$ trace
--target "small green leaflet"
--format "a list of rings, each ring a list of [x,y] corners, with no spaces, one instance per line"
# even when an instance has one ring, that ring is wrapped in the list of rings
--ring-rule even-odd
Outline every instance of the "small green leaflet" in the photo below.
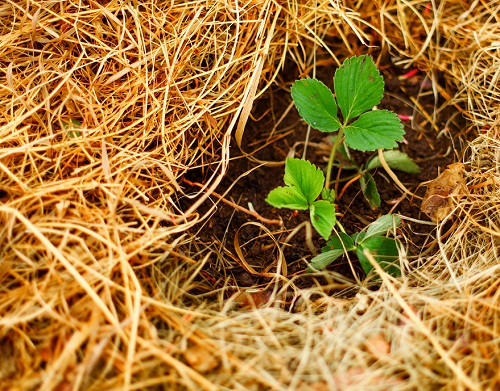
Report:
[[[300,159],[291,158],[287,158],[285,164],[285,168],[284,181],[286,185],[296,187],[301,193],[309,204],[316,200],[322,191],[325,179],[323,172],[317,167],[308,161]]]
[[[365,273],[368,274],[373,268],[371,264],[363,252],[366,248],[373,255],[375,259],[382,267],[386,272],[394,276],[400,276],[400,268],[393,264],[399,256],[396,242],[394,239],[383,236],[389,231],[398,227],[401,223],[401,218],[392,214],[388,214],[380,217],[369,225],[366,232],[361,232],[365,235],[359,235],[356,241],[356,252]]]
[[[322,237],[326,240],[330,237],[333,227],[336,221],[335,209],[335,205],[328,201],[322,200],[313,202],[310,206],[310,216],[311,222],[313,226]]]
[[[366,248],[386,272],[394,276],[400,276],[400,269],[394,264],[399,255],[397,247],[396,240],[382,236],[373,236],[368,238],[367,238],[357,245],[356,252],[357,255],[362,267],[367,275],[373,268],[370,262],[363,253]]]
[[[374,209],[380,207],[381,201],[373,176],[368,172],[364,172],[359,180],[360,182],[361,189],[365,198],[369,203],[371,208]]]
[[[344,254],[344,249],[335,249],[319,254],[313,258],[306,269],[307,272],[321,271],[329,265],[333,263],[337,258]]]
[[[362,151],[373,151],[379,149],[390,149],[397,146],[396,141],[402,141],[405,133],[401,122],[395,113],[385,110],[377,110],[362,114],[356,121],[344,128],[345,136],[345,140],[349,147]]]
[[[338,108],[333,95],[329,88],[319,80],[309,78],[296,81],[292,87],[291,92],[294,103],[304,121],[314,128],[324,132],[332,132],[338,130],[341,125],[337,115]]]
[[[384,88],[384,81],[371,57],[367,55],[363,55],[358,57],[353,57],[346,59],[342,65],[336,70],[334,78],[334,88],[336,95],[338,105],[342,112],[345,122],[358,116],[368,110],[379,104],[383,96]]]
[[[322,253],[314,257],[305,271],[309,272],[322,270],[335,261],[339,257],[345,253],[349,251],[355,250],[354,242],[351,237],[344,233],[340,232],[337,236],[333,236],[326,244],[322,249]]]
[[[392,169],[402,171],[411,174],[420,174],[421,171],[417,164],[405,153],[398,150],[388,150],[382,152],[385,160],[388,166]],[[375,155],[374,157],[369,160],[366,166],[365,170],[372,170],[379,167],[382,167],[379,156]]]
[[[323,252],[328,251],[335,249],[342,249],[345,251],[351,251],[355,249],[355,243],[352,237],[342,232],[337,233],[339,234],[330,239],[322,249]]]
[[[401,218],[395,215],[391,214],[387,214],[380,217],[376,220],[374,222],[370,223],[366,231],[365,237],[364,235],[362,239],[363,241],[371,237],[383,235],[390,230],[399,227],[401,224]]]
[[[310,204],[317,199],[323,188],[325,179],[322,171],[308,161],[298,159],[286,158],[284,181],[287,186],[273,189],[269,194],[266,201],[273,206],[279,208],[285,208],[303,210],[308,209]]]
[[[300,210],[305,210],[309,208],[309,204],[299,189],[295,187],[287,186],[285,187],[278,187],[272,190],[268,195],[265,201],[277,208],[286,208]]]
[[[265,200],[273,206],[279,208],[285,208],[303,210],[310,209],[310,217],[312,225],[322,237],[326,240],[330,237],[333,227],[336,221],[335,211],[335,205],[329,200],[316,200],[321,193],[329,198],[334,197],[334,193],[323,188],[325,180],[323,172],[318,168],[309,162],[300,159],[286,158],[284,181],[286,186],[273,189]]]
[[[322,199],[330,202],[333,203],[335,202],[336,195],[335,194],[335,190],[333,189],[329,189],[323,188],[321,193],[321,197]]]

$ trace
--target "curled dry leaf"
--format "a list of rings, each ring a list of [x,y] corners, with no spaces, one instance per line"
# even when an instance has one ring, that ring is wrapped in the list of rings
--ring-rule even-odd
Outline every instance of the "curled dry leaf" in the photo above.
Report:
[[[461,163],[455,163],[448,166],[448,168],[435,179],[428,184],[421,207],[421,211],[428,215],[435,222],[442,220],[452,211],[451,197],[455,196],[459,196],[465,193],[466,188],[463,175],[464,169],[464,165]]]
[[[235,302],[239,304],[242,309],[260,308],[268,303],[272,295],[272,290],[252,290],[250,289],[242,292],[239,292],[235,298]]]
[[[193,369],[200,373],[206,373],[216,368],[219,364],[218,360],[205,348],[198,345],[194,345],[187,349],[184,353],[184,357],[189,366]]]
[[[366,343],[366,347],[367,351],[373,355],[378,358],[385,356],[389,354],[391,350],[391,346],[390,345],[382,334],[377,334],[369,339]]]

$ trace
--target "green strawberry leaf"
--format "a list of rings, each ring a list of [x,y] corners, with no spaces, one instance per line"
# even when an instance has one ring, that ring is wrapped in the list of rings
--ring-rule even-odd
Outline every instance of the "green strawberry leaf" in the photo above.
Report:
[[[295,187],[287,186],[285,187],[278,187],[272,190],[271,191],[265,201],[274,207],[279,208],[287,208],[291,209],[304,210],[308,209],[309,205],[306,199],[302,193]]]
[[[324,132],[332,132],[339,129],[341,125],[337,113],[338,109],[333,94],[325,84],[318,80],[309,78],[296,81],[291,88],[291,92],[294,103],[300,115],[305,122],[314,128]]]
[[[361,176],[359,180],[362,191],[365,198],[369,203],[371,208],[374,209],[380,207],[381,199],[377,189],[376,184],[372,175],[368,172],[364,172],[362,176]]]
[[[384,235],[390,230],[397,227],[401,225],[401,218],[397,216],[391,214],[387,214],[380,217],[369,225],[367,229],[366,234],[362,240],[368,240],[369,238]]]
[[[345,233],[340,232],[339,234],[332,237],[326,244],[322,249],[322,253],[313,258],[310,263],[306,270],[309,272],[320,270],[323,270],[324,268],[332,263],[339,257],[348,251],[356,250],[353,239]]]
[[[366,236],[366,232],[365,231],[362,231],[354,233],[351,237],[356,246],[361,242],[362,242],[365,236]]]
[[[284,180],[285,184],[292,187],[295,186],[300,193],[302,194],[309,204],[316,200],[320,194],[323,188],[325,179],[323,172],[318,168],[306,160],[291,158],[286,159]]]
[[[313,226],[322,237],[326,240],[330,237],[333,227],[336,221],[335,209],[335,205],[327,201],[323,200],[319,200],[314,202],[310,204],[310,216],[311,222]]]
[[[388,166],[392,169],[412,174],[420,174],[421,171],[417,164],[405,153],[398,150],[388,150],[383,152],[383,156]],[[375,155],[368,161],[365,170],[372,170],[379,167],[382,167],[379,156]]]
[[[345,122],[358,116],[368,110],[379,104],[383,96],[384,88],[384,82],[372,58],[366,54],[358,57],[353,57],[346,59],[342,65],[336,70],[334,78],[334,88],[338,104],[342,112]]]
[[[405,133],[401,122],[395,113],[385,110],[377,110],[362,114],[357,120],[344,129],[345,135],[345,140],[349,147],[362,151],[373,151],[379,149],[390,149],[397,146],[396,141],[401,141]]]
[[[318,271],[322,270],[332,263],[339,257],[344,254],[344,249],[337,249],[329,251],[319,254],[312,259],[306,269],[307,272],[311,272]]]
[[[365,273],[368,274],[373,268],[370,262],[363,252],[366,248],[371,253],[376,260],[386,272],[394,276],[400,276],[400,269],[395,263],[399,255],[396,242],[395,240],[381,236],[373,236],[358,244],[356,251],[358,258]]]
[[[352,238],[343,232],[339,232],[338,235],[333,236],[326,244],[322,249],[322,253],[336,249],[341,249],[347,251],[351,251],[357,249]]]

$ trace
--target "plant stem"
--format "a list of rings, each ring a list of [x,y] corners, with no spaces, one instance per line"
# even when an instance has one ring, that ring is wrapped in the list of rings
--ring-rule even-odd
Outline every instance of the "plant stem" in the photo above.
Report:
[[[218,198],[223,202],[240,211],[256,218],[262,222],[266,224],[274,225],[278,225],[282,226],[283,222],[280,220],[272,219],[268,219],[260,215],[256,211],[252,211],[224,198],[224,195],[220,195],[214,191],[210,194]],[[195,186],[203,188],[202,184],[196,182],[192,182],[187,179],[183,178],[184,182],[191,186]]]
[[[333,165],[335,154],[336,151],[341,144],[344,140],[344,126],[342,126],[339,130],[334,142],[329,158],[327,166],[325,185],[325,188],[328,189],[330,184],[331,173]]]

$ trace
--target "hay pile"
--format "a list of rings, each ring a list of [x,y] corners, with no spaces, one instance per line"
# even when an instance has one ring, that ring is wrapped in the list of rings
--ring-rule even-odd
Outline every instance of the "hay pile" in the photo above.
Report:
[[[499,299],[498,295],[499,205],[498,75],[500,31],[494,7],[476,2],[469,9],[459,2],[414,2],[354,3],[348,8],[335,2],[291,1],[212,2],[208,1],[111,2],[8,1],[0,6],[0,333],[0,386],[8,390],[129,389],[253,390],[394,389],[492,389],[499,386]],[[196,211],[218,185],[228,166],[230,135],[240,141],[253,100],[274,82],[288,55],[304,69],[314,66],[313,50],[330,36],[345,47],[343,56],[360,49],[351,38],[368,43],[378,30],[380,46],[435,76],[435,91],[466,114],[470,126],[482,134],[467,150],[467,183],[470,193],[458,200],[452,218],[454,232],[446,242],[440,240],[442,225],[437,228],[438,253],[414,261],[403,280],[385,278],[377,293],[361,286],[355,300],[345,301],[331,297],[318,288],[302,292],[302,312],[289,313],[273,307],[234,311],[230,302],[200,296],[196,276],[213,255],[197,243],[188,230],[206,217]],[[203,189],[186,188],[181,179],[191,169],[199,170],[209,179]]]

